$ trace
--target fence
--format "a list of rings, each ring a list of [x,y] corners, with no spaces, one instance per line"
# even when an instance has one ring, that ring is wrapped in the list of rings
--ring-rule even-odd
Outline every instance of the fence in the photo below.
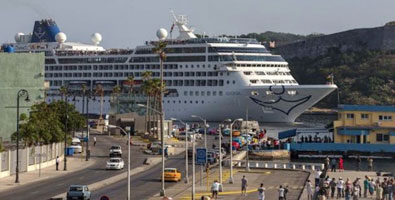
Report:
[[[56,164],[56,156],[63,157],[64,151],[64,143],[53,143],[53,144],[38,146],[28,147],[23,149],[19,149],[19,172],[25,172],[38,170],[41,162],[41,168],[44,168]],[[0,153],[0,157],[1,161],[0,164],[0,178],[8,176],[15,174],[16,166],[16,150],[9,150]]]
[[[249,160],[248,162],[249,168],[273,169],[280,169],[301,170],[314,170],[318,169],[323,170],[324,168],[324,164],[318,163],[308,163],[288,162],[283,162],[265,161],[261,161]],[[246,160],[234,160],[233,161],[237,167],[245,167]]]

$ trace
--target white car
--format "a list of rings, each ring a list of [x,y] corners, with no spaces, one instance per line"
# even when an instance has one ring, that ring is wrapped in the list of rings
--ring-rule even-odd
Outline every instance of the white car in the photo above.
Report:
[[[124,160],[123,162],[122,158],[111,158],[108,162],[107,160],[106,167],[107,170],[112,169],[117,169],[119,170],[124,168]]]
[[[109,151],[109,153],[110,157],[117,156],[122,156],[122,152],[121,147],[120,145],[115,145],[117,146],[111,146],[111,147]]]
[[[150,149],[161,149],[161,142],[159,141],[154,141],[156,142],[152,142],[150,145]],[[167,144],[165,144],[165,148],[171,147],[171,145]]]
[[[82,153],[82,148],[80,139],[76,138],[72,138],[72,141],[70,146],[69,147],[74,149],[74,153]]]
[[[186,138],[186,133],[185,132],[181,132],[175,137],[180,140],[185,140]],[[188,135],[188,141],[192,141],[191,140],[194,136],[192,135],[194,134],[189,132]]]

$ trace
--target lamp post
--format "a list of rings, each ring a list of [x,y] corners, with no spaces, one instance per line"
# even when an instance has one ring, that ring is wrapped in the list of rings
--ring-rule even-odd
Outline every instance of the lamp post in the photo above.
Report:
[[[192,192],[191,190],[192,194],[191,195],[193,200],[195,200],[195,192],[196,194],[195,188],[195,184],[196,180],[195,175],[195,153],[196,149],[195,148],[195,137],[193,137],[192,140]]]
[[[67,135],[68,123],[67,125],[68,117],[68,100],[66,92],[64,95],[65,97],[65,126],[64,143],[64,171],[67,171],[67,158],[66,154],[67,148]]]
[[[86,120],[87,128],[86,141],[87,139],[86,144],[86,156],[85,160],[88,161],[89,161],[90,156],[89,145],[90,126],[89,123],[89,99],[93,97],[92,96],[88,91],[88,94],[86,96]],[[95,98],[91,99],[94,100],[95,100]]]
[[[222,170],[222,126],[224,122],[231,122],[231,119],[227,119],[223,121],[219,124],[219,177],[220,183],[221,185],[223,181],[222,180],[222,176],[223,178],[222,173],[223,175]]]
[[[240,118],[235,120],[231,123],[230,128],[230,176],[229,183],[232,184],[234,183],[233,174],[233,158],[232,153],[233,155],[232,146],[232,138],[233,130],[233,126],[236,121],[244,121],[242,120],[244,119]]]
[[[203,119],[202,117],[195,115],[191,115],[192,118],[198,118],[204,122],[204,146],[207,152],[207,138],[206,136],[207,132],[207,128],[208,126],[206,122],[206,119]]]
[[[188,137],[189,139],[188,131],[188,127],[187,123],[186,123],[181,120],[174,118],[170,118],[171,120],[176,121],[180,121],[185,127],[185,183],[189,183],[189,179],[188,174],[189,176],[188,169]]]
[[[128,184],[127,195],[127,200],[130,200],[130,161],[131,159],[130,154],[131,156],[130,149],[130,133],[128,133],[122,128],[118,126],[112,125],[108,125],[108,128],[116,128],[120,129],[123,133],[128,135],[128,143],[127,141],[128,147],[128,160],[127,177]]]
[[[16,176],[15,183],[19,183],[19,122],[20,118],[19,113],[19,103],[20,97],[25,97],[25,101],[30,101],[29,96],[29,95],[28,91],[24,89],[20,89],[17,93],[17,131],[16,148],[17,148],[16,153]]]
[[[165,183],[164,179],[165,161],[165,153],[164,148],[165,142],[164,140],[163,121],[161,121],[161,139],[162,157],[162,180],[161,178],[162,183],[161,185],[162,187],[160,193],[161,196],[165,196]],[[149,107],[150,110],[155,112],[161,116],[161,119],[163,119],[163,112],[157,110],[153,108]],[[147,109],[148,107],[145,105],[141,104],[137,104],[138,107],[143,107]],[[163,94],[164,93],[161,93],[161,97]],[[160,102],[162,102],[161,100]]]

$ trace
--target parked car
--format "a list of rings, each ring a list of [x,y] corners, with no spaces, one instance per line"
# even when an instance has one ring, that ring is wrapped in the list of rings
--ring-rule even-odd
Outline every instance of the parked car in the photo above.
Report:
[[[117,169],[119,170],[124,168],[124,162],[122,158],[110,158],[110,159],[106,164],[106,168],[107,170],[112,169]]]
[[[71,185],[69,188],[69,189],[66,196],[67,196],[67,200],[90,200],[91,198],[91,193],[86,185]]]
[[[240,144],[238,142],[232,141],[232,150],[239,150],[240,148]]]
[[[217,133],[217,129],[215,128],[210,128],[207,133],[210,135],[216,135]]]
[[[82,153],[82,147],[80,139],[76,138],[72,138],[72,141],[70,146],[69,147],[74,149],[74,153]]]
[[[120,157],[122,156],[122,152],[121,147],[120,145],[114,145],[116,146],[111,146],[109,150],[109,156],[112,157]]]
[[[233,137],[237,137],[240,136],[241,132],[240,134],[240,131],[233,131],[232,135]]]
[[[252,137],[253,138],[250,134],[244,133],[240,136],[244,137],[247,141],[252,141]]]
[[[224,128],[226,129],[223,129],[221,133],[226,136],[229,136],[230,134],[230,129],[228,128]]]
[[[165,181],[174,181],[178,182],[181,181],[182,177],[181,172],[176,169],[178,168],[165,168],[164,171],[164,177]]]
[[[186,138],[186,132],[181,132],[175,137],[180,140],[185,140]],[[188,133],[188,141],[190,141],[193,137],[193,133]]]
[[[223,151],[221,151],[222,155],[222,158],[226,157],[226,153],[227,155],[225,148],[224,150],[223,146],[221,150]],[[217,147],[213,150],[219,155],[220,149],[219,151],[219,147]]]

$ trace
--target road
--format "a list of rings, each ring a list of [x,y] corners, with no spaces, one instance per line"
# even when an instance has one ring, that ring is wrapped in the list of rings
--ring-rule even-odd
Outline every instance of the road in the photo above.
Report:
[[[161,183],[160,179],[162,167],[162,165],[160,164],[141,173],[135,175],[131,177],[131,199],[147,199],[152,196],[159,193],[161,188]],[[92,192],[92,199],[99,199],[103,195],[107,195],[111,199],[124,199],[127,195],[127,182],[126,178],[118,183],[113,184]],[[183,153],[173,157],[171,155],[165,163],[166,167],[174,167],[182,172],[182,177],[185,178],[185,158]],[[207,142],[209,149],[214,142],[218,143],[218,140],[214,140],[214,136],[207,135]],[[165,188],[170,187],[177,183],[171,182],[165,182]],[[200,146],[204,144],[204,140],[200,140],[196,146]],[[189,174],[192,174],[192,168],[189,164]],[[196,166],[196,172],[199,172],[200,167]]]
[[[60,177],[44,180],[33,184],[29,184],[7,191],[0,193],[0,199],[16,199],[20,200],[43,199],[48,199],[56,195],[67,191],[69,185],[76,184],[84,184],[88,185],[124,172],[126,169],[118,171],[109,171],[105,170],[105,164],[108,159],[108,150],[112,144],[121,144],[123,151],[123,158],[126,163],[127,151],[126,140],[124,140],[107,136],[101,136],[97,136],[97,143],[95,148],[92,143],[90,147],[91,153],[91,160],[97,160],[95,164],[87,168]],[[139,148],[132,146],[132,155],[131,167],[134,168],[140,166],[148,155],[144,155]]]

